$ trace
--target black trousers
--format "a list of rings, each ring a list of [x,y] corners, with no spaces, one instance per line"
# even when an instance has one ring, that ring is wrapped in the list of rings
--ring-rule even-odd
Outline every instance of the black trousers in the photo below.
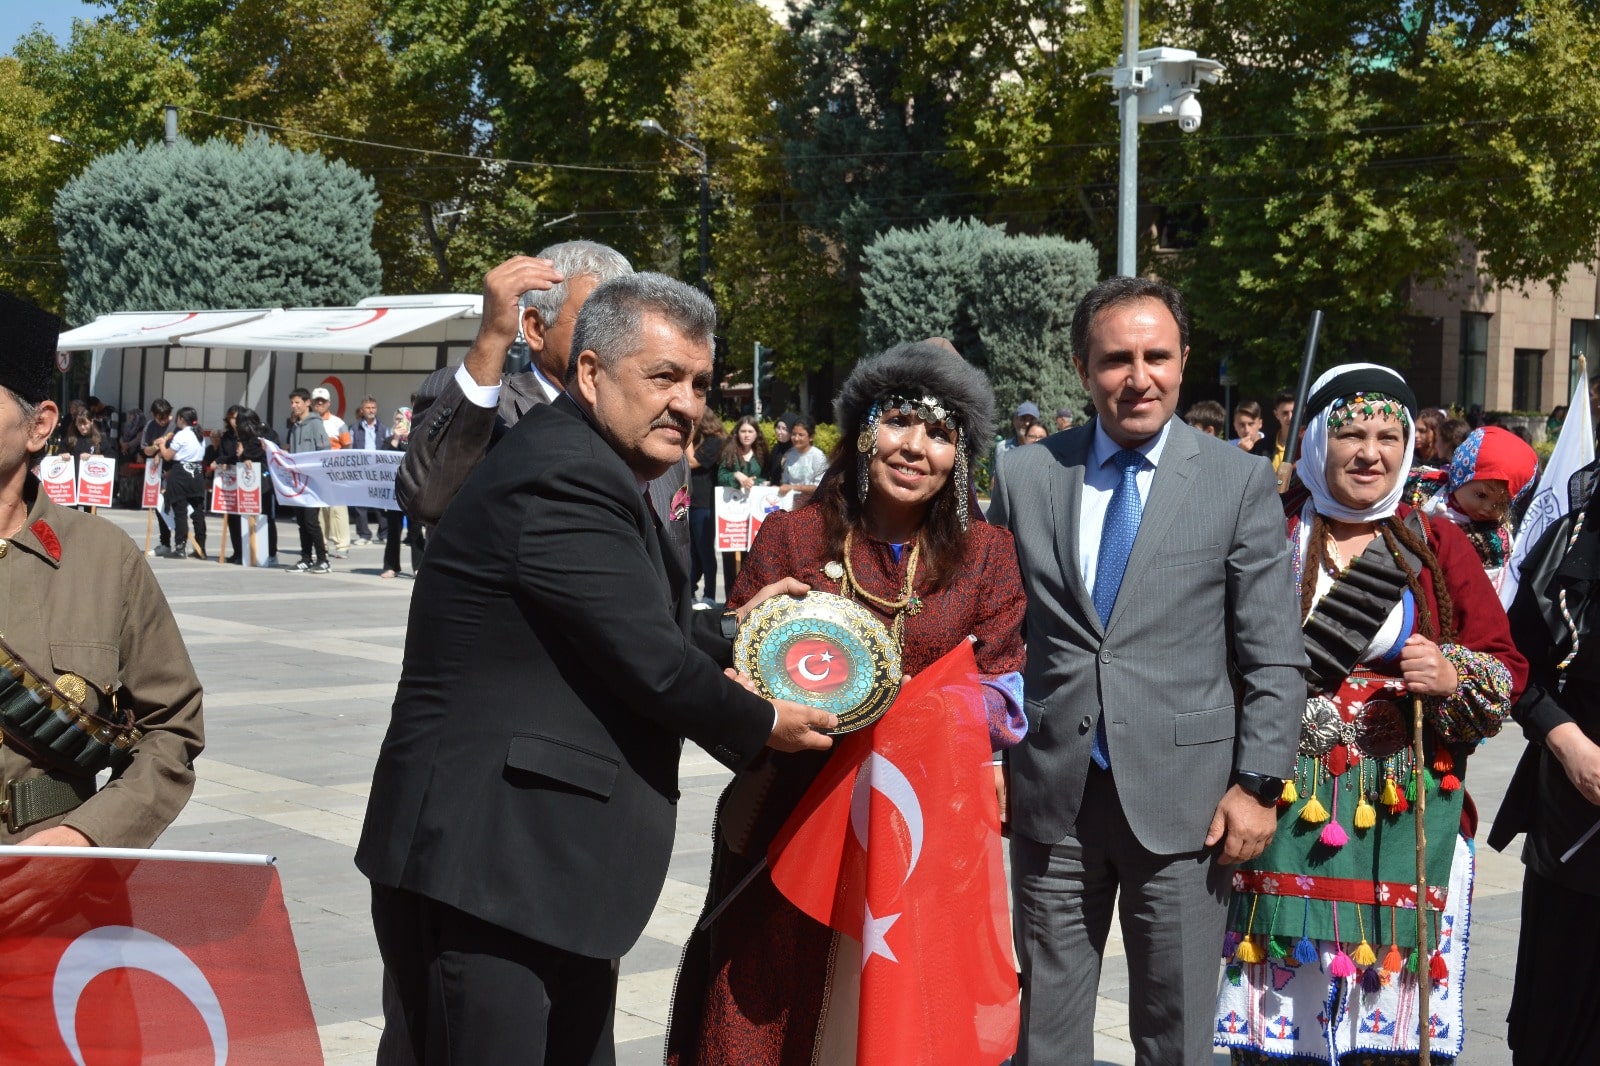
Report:
[[[191,510],[193,514],[193,534],[197,546],[204,555],[206,541],[205,498],[204,474],[186,469],[187,465],[198,468],[199,464],[175,463],[168,476],[167,487],[167,502],[173,514],[173,530],[176,547],[179,552],[187,554]]]
[[[415,1064],[422,1066],[615,1066],[613,1023],[618,961],[581,956],[526,938],[445,905],[407,891],[374,885],[372,907],[375,932],[384,967],[385,1029],[376,1058],[379,1066]]]
[[[302,559],[311,562],[323,562],[328,560],[324,538],[319,520],[319,508],[295,507],[295,515],[299,533]]]

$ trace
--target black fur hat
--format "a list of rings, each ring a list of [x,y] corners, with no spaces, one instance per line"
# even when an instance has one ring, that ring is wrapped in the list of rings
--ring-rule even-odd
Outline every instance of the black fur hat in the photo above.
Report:
[[[900,344],[858,363],[845,382],[835,403],[836,422],[843,440],[852,440],[859,434],[874,403],[893,395],[916,397],[929,394],[942,402],[958,421],[962,446],[973,459],[982,456],[992,446],[995,427],[993,391],[986,375],[946,345],[931,340]]]
[[[0,384],[31,405],[50,398],[56,346],[61,324],[57,317],[7,292],[0,291]]]

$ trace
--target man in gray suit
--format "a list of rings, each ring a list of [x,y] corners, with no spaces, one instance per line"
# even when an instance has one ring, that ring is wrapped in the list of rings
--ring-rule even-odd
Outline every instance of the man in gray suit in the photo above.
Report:
[[[401,509],[416,522],[434,526],[469,474],[506,431],[535,406],[549,403],[561,394],[568,367],[573,327],[580,309],[597,284],[633,272],[628,260],[609,246],[589,241],[570,241],[546,247],[535,257],[515,256],[486,274],[481,327],[461,366],[441,368],[427,378],[415,396],[412,432],[407,453],[397,476],[396,493]],[[651,502],[672,544],[688,559],[688,522],[672,519],[673,499],[689,480],[686,460],[649,484]],[[506,353],[519,336],[525,340],[532,358],[525,367],[506,373]]]
[[[988,516],[1013,532],[1028,593],[1026,691],[1030,738],[1008,754],[1015,932],[1024,988],[1018,1066],[1055,1066],[1092,1062],[1096,990],[1114,904],[1119,904],[1130,977],[1130,1027],[1139,1064],[1208,1063],[1231,864],[1253,859],[1273,836],[1276,798],[1292,768],[1305,687],[1283,518],[1269,465],[1192,430],[1173,416],[1188,351],[1188,318],[1179,292],[1159,282],[1118,276],[1099,285],[1078,305],[1072,332],[1075,365],[1095,404],[1096,419],[1009,455]]]

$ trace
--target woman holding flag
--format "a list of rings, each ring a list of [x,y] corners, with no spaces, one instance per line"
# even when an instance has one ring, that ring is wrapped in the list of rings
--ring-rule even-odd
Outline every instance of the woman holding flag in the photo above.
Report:
[[[1382,366],[1360,363],[1332,368],[1312,385],[1296,479],[1283,499],[1310,669],[1295,777],[1284,784],[1276,833],[1266,851],[1236,872],[1215,1039],[1241,1063],[1376,1063],[1417,1061],[1419,1008],[1427,1005],[1432,1051],[1452,1059],[1462,1047],[1462,992],[1473,866],[1472,837],[1477,815],[1463,788],[1467,755],[1484,739],[1497,733],[1526,677],[1526,662],[1512,644],[1504,613],[1468,539],[1452,521],[1430,519],[1400,502],[1414,446],[1415,397],[1403,378]],[[1419,936],[1418,871],[1425,872],[1425,934]],[[1420,994],[1419,973],[1432,992],[1432,1004]]]
[[[810,504],[767,518],[728,599],[740,618],[765,597],[804,588],[849,596],[876,615],[898,640],[908,681],[881,721],[837,744],[830,759],[768,755],[732,783],[720,799],[707,911],[686,949],[675,993],[666,1059],[677,1066],[922,1062],[917,1044],[939,1041],[944,1061],[999,1063],[1014,1050],[1017,1008],[990,752],[1011,747],[1027,732],[1021,705],[1024,595],[1009,532],[990,526],[977,514],[969,475],[994,435],[993,397],[986,378],[942,341],[900,345],[858,365],[835,402],[841,441]],[[844,870],[852,860],[867,873],[798,886],[789,871]],[[882,830],[863,831],[878,792],[897,796]],[[831,865],[800,854],[831,830],[837,838]],[[895,863],[888,891],[877,876],[879,862]],[[895,787],[883,786],[868,764],[894,776]],[[939,899],[939,919],[928,920],[927,899]],[[891,1041],[897,1050],[885,1058],[875,1040]],[[962,987],[955,1007],[944,994]],[[938,778],[917,787],[932,766]]]

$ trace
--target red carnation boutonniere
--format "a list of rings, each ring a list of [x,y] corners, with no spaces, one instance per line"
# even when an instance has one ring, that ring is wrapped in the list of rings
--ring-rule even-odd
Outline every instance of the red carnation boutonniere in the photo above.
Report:
[[[691,496],[689,486],[685,485],[676,492],[672,499],[670,507],[670,521],[681,521],[686,518],[689,508]]]

